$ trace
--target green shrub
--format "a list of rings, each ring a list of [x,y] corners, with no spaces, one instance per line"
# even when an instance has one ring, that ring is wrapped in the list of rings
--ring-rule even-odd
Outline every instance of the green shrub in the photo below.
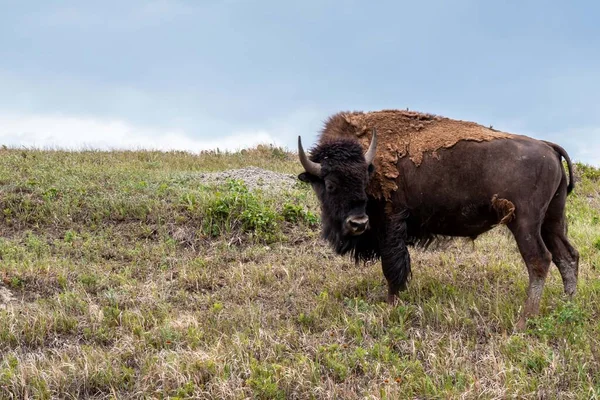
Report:
[[[577,162],[576,166],[578,173],[581,177],[583,179],[588,179],[594,181],[600,181],[600,169],[594,167],[586,164],[578,163]]]
[[[277,239],[281,234],[279,223],[281,219],[272,205],[267,201],[260,198],[249,190],[243,182],[238,180],[228,180],[223,190],[217,191],[208,201],[203,210],[204,215],[203,232],[210,236],[216,236],[237,231],[254,235],[260,241],[271,242]]]
[[[305,223],[310,226],[315,226],[318,222],[318,218],[313,212],[307,211],[300,205],[287,203],[283,205],[282,216],[285,221],[296,224],[301,222]]]
[[[261,399],[285,399],[285,392],[278,386],[277,371],[279,366],[276,365],[262,364],[255,360],[251,360],[251,372],[250,376],[246,381],[249,387],[251,387],[256,398]]]
[[[584,334],[584,329],[588,316],[586,312],[578,304],[570,302],[559,304],[549,315],[533,318],[528,321],[529,331],[532,335],[548,340],[552,339],[563,338],[572,343],[581,338]]]

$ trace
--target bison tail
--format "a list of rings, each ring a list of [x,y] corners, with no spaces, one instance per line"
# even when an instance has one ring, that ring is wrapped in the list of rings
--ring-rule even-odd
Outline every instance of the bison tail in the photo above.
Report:
[[[558,145],[551,142],[543,141],[555,150],[558,154],[564,158],[567,163],[569,175],[569,182],[567,188],[567,194],[570,194],[573,190],[575,185],[572,162],[568,154],[565,149]]]

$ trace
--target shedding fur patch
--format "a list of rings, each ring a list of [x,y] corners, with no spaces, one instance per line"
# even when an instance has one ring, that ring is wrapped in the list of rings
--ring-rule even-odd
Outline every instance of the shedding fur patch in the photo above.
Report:
[[[398,176],[397,163],[400,158],[407,157],[417,166],[421,165],[425,153],[430,153],[435,159],[439,157],[437,150],[451,147],[462,140],[480,142],[513,137],[513,135],[482,126],[473,122],[455,120],[439,116],[411,111],[397,110],[384,110],[372,112],[341,112],[330,117],[322,131],[321,139],[336,137],[357,137],[366,151],[371,140],[371,133],[373,128],[377,128],[378,138],[377,156],[375,160],[376,172],[369,187],[369,193],[377,198],[389,200],[392,193],[397,189],[396,180]]]
[[[515,205],[510,201],[506,199],[500,198],[495,194],[492,199],[492,206],[498,215],[499,220],[499,224],[506,224],[512,221],[515,217]]]

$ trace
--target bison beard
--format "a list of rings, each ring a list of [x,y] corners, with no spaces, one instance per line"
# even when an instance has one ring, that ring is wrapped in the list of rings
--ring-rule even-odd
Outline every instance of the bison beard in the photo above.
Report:
[[[407,245],[411,244],[408,237],[407,219],[409,214],[407,209],[397,213],[387,221],[380,214],[381,202],[371,199],[367,206],[367,212],[373,228],[358,236],[344,236],[330,216],[322,213],[322,237],[329,242],[338,255],[350,255],[356,263],[374,261],[381,258],[383,272],[391,291],[406,290],[407,283],[411,276],[411,263]]]
[[[343,236],[340,231],[323,220],[323,238],[329,242],[337,254],[342,255],[348,254],[354,258],[357,264],[361,261],[365,262],[374,260],[379,257],[379,249],[375,247],[377,243],[376,239],[372,233],[368,231],[359,236]]]

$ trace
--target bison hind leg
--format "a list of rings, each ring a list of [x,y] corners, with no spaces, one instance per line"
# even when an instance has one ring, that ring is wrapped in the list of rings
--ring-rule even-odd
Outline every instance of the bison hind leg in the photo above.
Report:
[[[517,245],[528,270],[529,279],[529,283],[527,291],[527,297],[521,315],[516,326],[517,330],[523,330],[526,326],[526,322],[529,317],[537,315],[546,278],[551,261],[551,254],[547,248],[542,238],[541,231],[541,223],[533,222],[528,222],[526,215],[521,218],[513,221],[507,225],[515,237]]]
[[[565,294],[570,297],[574,297],[577,286],[579,263],[579,252],[572,246],[567,237],[566,217],[564,211],[566,200],[566,189],[564,189],[554,197],[549,206],[542,227],[542,236],[545,243],[552,256],[552,260],[559,270],[563,282]],[[561,185],[566,186],[566,182]]]
[[[563,283],[565,294],[571,298],[575,295],[577,287],[578,273],[579,255],[578,251],[574,248],[563,233],[558,233],[555,231],[549,231],[543,230],[544,241],[552,255],[552,260],[559,270]]]

